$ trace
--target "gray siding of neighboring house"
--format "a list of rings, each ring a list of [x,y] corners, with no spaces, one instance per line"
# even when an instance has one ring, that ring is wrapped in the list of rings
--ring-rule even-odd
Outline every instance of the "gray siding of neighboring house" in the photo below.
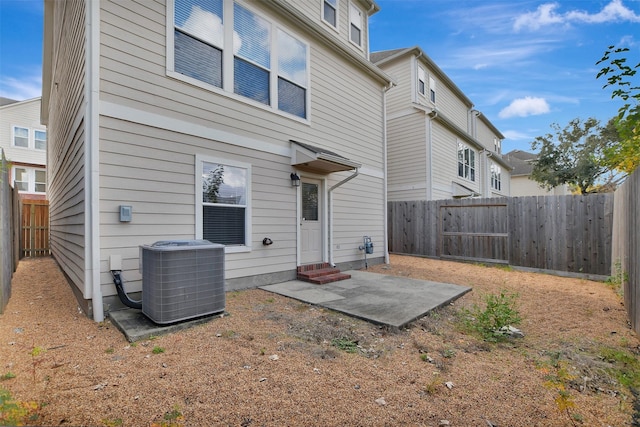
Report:
[[[18,162],[27,164],[44,166],[46,163],[46,150],[37,150],[33,149],[33,130],[39,130],[46,131],[46,127],[40,123],[40,98],[23,101],[10,104],[0,107],[0,147],[4,149],[7,160],[11,162]],[[30,148],[15,147],[13,144],[13,126],[23,127],[29,129]]]
[[[53,28],[53,55],[59,59],[53,63],[51,91],[55,93],[49,106],[48,147],[47,157],[48,173],[48,196],[50,203],[50,241],[51,251],[62,269],[79,292],[87,294],[85,275],[87,270],[85,230],[85,126],[86,122],[85,111],[85,2],[53,2],[55,26]]]
[[[427,164],[428,160],[427,155],[425,117],[423,112],[414,110],[412,114],[388,120],[388,197],[390,201],[415,200],[425,199],[427,188]]]
[[[112,295],[114,291],[108,271],[109,254],[122,255],[123,273],[133,291],[140,289],[140,275],[138,271],[138,246],[167,238],[193,238],[195,231],[195,154],[249,163],[252,167],[252,251],[242,253],[228,253],[226,257],[226,278],[237,279],[254,275],[296,271],[296,193],[290,182],[289,138],[323,147],[363,164],[360,175],[334,192],[333,241],[334,259],[338,264],[358,261],[364,256],[357,248],[366,234],[380,244],[384,241],[382,83],[368,76],[330,48],[317,42],[301,28],[287,22],[286,28],[310,44],[311,105],[309,122],[298,120],[247,102],[232,95],[207,90],[166,75],[166,22],[164,1],[145,1],[101,2],[101,59],[100,180],[101,282],[104,295]],[[121,204],[132,204],[134,220],[128,224],[118,223],[117,208]],[[275,21],[279,20],[266,3],[252,2],[251,6]],[[351,174],[347,172],[328,175],[327,188]],[[263,237],[271,237],[275,243],[267,248],[262,245]],[[319,5],[315,16],[319,21]]]

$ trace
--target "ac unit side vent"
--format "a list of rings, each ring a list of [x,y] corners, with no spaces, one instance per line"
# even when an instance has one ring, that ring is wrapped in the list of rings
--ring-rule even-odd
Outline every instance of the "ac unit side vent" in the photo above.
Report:
[[[152,245],[140,246],[142,274],[142,312],[152,321],[159,324],[173,323],[224,311],[226,302],[225,297],[225,280],[224,245],[211,243],[205,240],[158,241]]]

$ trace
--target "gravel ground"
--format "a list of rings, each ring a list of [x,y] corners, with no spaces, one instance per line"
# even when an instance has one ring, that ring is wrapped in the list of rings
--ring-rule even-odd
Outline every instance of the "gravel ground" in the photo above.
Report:
[[[68,284],[51,258],[22,260],[12,282],[12,296],[0,322],[0,392],[9,391],[12,401],[0,396],[0,421],[23,421],[31,425],[146,426],[572,426],[627,426],[639,421],[631,392],[615,380],[630,367],[616,362],[620,353],[636,359],[640,351],[638,336],[629,328],[621,297],[608,284],[483,266],[393,255],[390,264],[370,267],[368,271],[471,286],[474,290],[452,304],[399,330],[392,330],[260,290],[228,292],[225,316],[181,332],[130,345],[108,321],[97,324],[80,313]],[[484,306],[487,296],[503,293],[514,296],[522,322],[517,326],[526,336],[499,343],[486,342],[461,326],[462,311]]]

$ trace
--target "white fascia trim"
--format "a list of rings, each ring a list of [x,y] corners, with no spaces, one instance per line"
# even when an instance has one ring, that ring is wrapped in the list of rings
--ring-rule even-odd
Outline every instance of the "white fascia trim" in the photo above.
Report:
[[[100,243],[99,198],[99,112],[100,78],[99,74],[100,66],[100,5],[96,2],[89,0],[85,2],[86,23],[85,28],[88,48],[86,55],[85,89],[86,109],[85,115],[87,122],[85,145],[85,180],[87,191],[85,195],[85,235],[87,239],[85,249],[85,289],[85,293],[90,290],[94,321],[101,323],[104,319],[104,314],[100,278]]]
[[[268,143],[264,141],[209,127],[182,120],[105,101],[100,101],[100,113],[105,116],[166,130],[204,138],[218,141],[250,149],[289,157],[291,153],[289,144],[283,144],[283,146]]]

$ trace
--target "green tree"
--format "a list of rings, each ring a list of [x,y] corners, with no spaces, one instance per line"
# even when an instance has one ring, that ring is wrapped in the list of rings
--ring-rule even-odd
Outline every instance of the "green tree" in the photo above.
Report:
[[[537,137],[531,144],[532,149],[539,152],[538,157],[533,163],[532,179],[549,189],[560,185],[567,184],[575,188],[582,194],[600,191],[606,191],[615,188],[616,178],[604,160],[604,153],[608,147],[616,144],[618,139],[617,131],[611,120],[605,127],[600,126],[600,122],[594,118],[590,118],[585,121],[577,118],[570,121],[566,127],[562,128],[556,122],[551,125],[556,135],[549,134]]]
[[[619,108],[619,113],[615,120],[615,126],[620,136],[619,144],[610,147],[604,152],[607,165],[611,168],[627,174],[632,173],[640,164],[640,85],[637,78],[637,72],[640,68],[640,62],[634,66],[628,65],[625,55],[629,52],[629,48],[617,48],[613,45],[608,47],[603,56],[595,65],[604,65],[595,78],[606,77],[607,82],[602,88],[613,87],[612,98],[619,98],[625,103]]]
[[[222,165],[217,165],[215,169],[210,170],[207,176],[203,181],[203,201],[210,203],[218,203],[219,191],[220,187],[224,182],[224,169]]]

